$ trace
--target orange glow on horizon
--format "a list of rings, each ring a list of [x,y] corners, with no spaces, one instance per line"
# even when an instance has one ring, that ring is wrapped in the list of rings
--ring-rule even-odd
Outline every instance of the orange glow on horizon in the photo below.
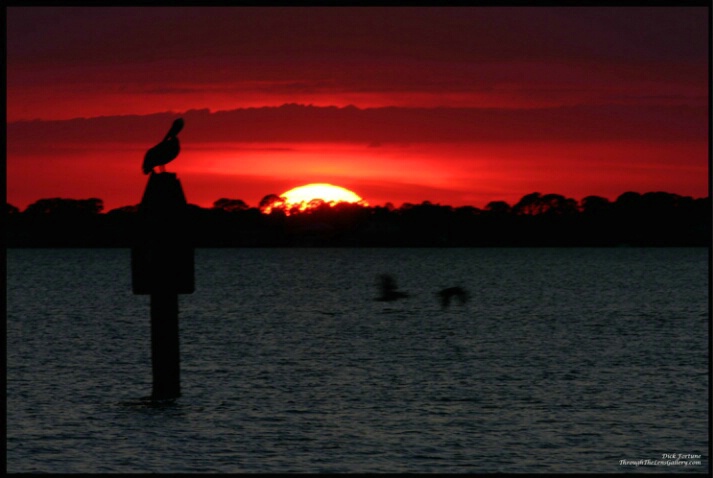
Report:
[[[263,212],[268,214],[274,209],[279,208],[283,208],[288,215],[290,211],[295,209],[302,211],[324,204],[333,206],[339,203],[345,203],[360,204],[366,206],[368,205],[361,197],[352,191],[342,187],[326,183],[313,183],[293,188],[283,193],[279,196],[280,200],[268,205],[263,208]]]
[[[370,205],[432,202],[457,207],[467,205],[483,208],[491,201],[501,200],[513,204],[529,192],[556,193],[579,199],[592,194],[614,200],[625,191],[647,192],[660,190],[695,197],[707,197],[707,142],[645,142],[625,141],[552,143],[540,142],[409,145],[384,144],[378,147],[356,144],[275,143],[225,144],[194,143],[185,138],[180,157],[169,165],[168,170],[179,174],[189,203],[209,208],[219,197],[236,198],[256,207],[267,194],[278,195],[297,184],[324,183],[343,185],[360,194]],[[122,143],[78,145],[59,143],[40,148],[37,143],[8,144],[7,176],[7,201],[22,210],[39,199],[53,197],[85,198],[96,197],[103,199],[106,211],[139,203],[146,180],[139,167],[147,144]],[[674,158],[692,158],[685,162]]]

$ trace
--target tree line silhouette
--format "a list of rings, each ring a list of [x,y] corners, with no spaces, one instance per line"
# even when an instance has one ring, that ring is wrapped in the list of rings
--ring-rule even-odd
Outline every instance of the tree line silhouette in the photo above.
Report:
[[[711,198],[696,198],[663,192],[624,192],[614,202],[600,196],[588,196],[579,201],[560,195],[534,192],[523,196],[514,206],[502,201],[492,201],[483,209],[471,206],[453,207],[424,201],[419,204],[406,203],[397,209],[390,204],[382,206],[368,206],[346,203],[331,205],[316,199],[306,211],[287,210],[275,193],[265,196],[256,208],[239,199],[220,198],[209,208],[188,204],[184,233],[196,247],[360,246],[369,247],[460,247],[483,246],[495,247],[566,246],[605,247],[624,245],[637,246],[709,246],[711,242]],[[97,198],[83,199],[48,198],[38,200],[23,211],[6,202],[6,242],[9,247],[131,247],[139,236],[138,205],[120,207],[104,213],[103,201]]]

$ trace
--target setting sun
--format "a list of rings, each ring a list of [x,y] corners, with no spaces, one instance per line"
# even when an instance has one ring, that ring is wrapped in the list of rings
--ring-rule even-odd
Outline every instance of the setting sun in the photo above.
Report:
[[[285,199],[285,206],[288,210],[296,207],[300,210],[306,210],[312,201],[321,201],[333,205],[341,202],[367,204],[355,193],[345,188],[325,183],[314,183],[297,187],[282,193],[280,196]]]

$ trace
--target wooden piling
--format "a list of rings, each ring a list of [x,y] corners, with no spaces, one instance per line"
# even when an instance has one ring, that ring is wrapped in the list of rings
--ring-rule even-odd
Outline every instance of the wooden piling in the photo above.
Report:
[[[152,399],[157,400],[173,399],[180,396],[180,353],[178,315],[178,294],[168,292],[151,294],[150,299],[152,370],[153,380]]]
[[[191,294],[194,290],[194,256],[190,238],[190,226],[187,220],[187,203],[179,181],[173,173],[151,173],[139,210],[139,235],[132,250],[132,285],[134,294],[150,294],[151,346],[153,385],[151,399],[156,400],[166,400],[178,398],[181,394],[180,379],[180,358],[178,308],[178,294]]]

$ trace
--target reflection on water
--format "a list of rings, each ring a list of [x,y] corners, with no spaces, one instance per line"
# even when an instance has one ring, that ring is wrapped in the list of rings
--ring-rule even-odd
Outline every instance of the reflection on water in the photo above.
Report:
[[[182,396],[175,404],[157,407],[139,401],[151,390],[148,297],[131,295],[128,249],[76,250],[8,250],[7,470],[13,472],[616,472],[628,471],[708,472],[708,428],[708,273],[706,249],[224,249],[196,251],[196,293],[180,297]],[[660,460],[666,452],[701,454],[701,465],[633,466],[620,464],[621,460]],[[410,297],[394,301],[375,301],[375,277],[390,273]],[[470,292],[470,301],[443,309],[438,291],[457,285]]]

